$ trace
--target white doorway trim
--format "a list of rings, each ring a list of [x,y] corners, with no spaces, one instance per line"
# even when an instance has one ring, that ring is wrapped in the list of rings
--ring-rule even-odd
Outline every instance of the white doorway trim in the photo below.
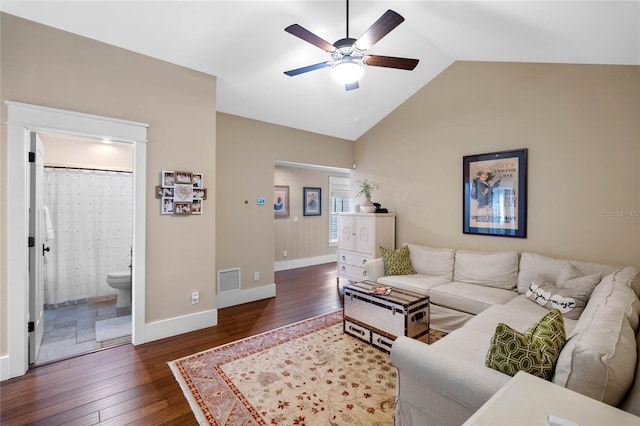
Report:
[[[7,298],[7,312],[8,352],[0,365],[0,380],[21,376],[28,370],[28,335],[27,331],[28,305],[28,206],[29,191],[27,175],[28,169],[29,136],[31,132],[52,132],[132,143],[134,148],[133,171],[134,194],[133,207],[133,259],[132,282],[132,312],[133,318],[132,341],[134,345],[146,342],[145,329],[145,216],[146,159],[147,124],[9,101],[5,101],[7,108]]]

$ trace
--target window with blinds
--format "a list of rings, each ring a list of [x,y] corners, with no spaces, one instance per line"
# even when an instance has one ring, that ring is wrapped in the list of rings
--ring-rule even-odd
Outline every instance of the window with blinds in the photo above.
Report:
[[[341,177],[329,176],[330,211],[329,218],[330,222],[329,227],[329,241],[330,245],[337,244],[338,236],[338,219],[337,214],[341,212],[349,212],[350,206],[350,179],[345,177]]]

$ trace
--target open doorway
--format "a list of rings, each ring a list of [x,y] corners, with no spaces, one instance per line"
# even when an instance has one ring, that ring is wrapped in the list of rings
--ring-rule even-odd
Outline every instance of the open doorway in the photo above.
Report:
[[[37,306],[30,311],[35,312],[42,308],[43,336],[39,349],[36,342],[30,342],[30,362],[38,365],[116,345],[131,343],[132,329],[131,284],[133,233],[133,144],[55,133],[40,132],[35,135],[42,143],[44,158],[44,179],[32,179],[31,192],[41,191],[44,206],[43,285],[32,286],[36,292],[42,292],[31,299],[42,301],[42,307]]]
[[[333,262],[337,261],[337,212],[349,211],[349,189],[350,169],[279,161],[274,163],[274,184],[286,188],[288,193],[286,203],[287,215],[275,215],[274,224],[274,254],[274,271],[279,271]],[[310,193],[312,195],[315,208],[309,208]],[[274,210],[277,201],[274,197]]]
[[[10,101],[5,101],[7,138],[6,145],[6,165],[7,234],[6,297],[7,302],[6,323],[2,330],[6,331],[7,353],[0,360],[0,379],[4,380],[24,375],[29,367],[29,345],[31,324],[24,324],[34,320],[29,311],[30,286],[29,277],[29,258],[32,253],[29,247],[29,165],[31,135],[35,132],[48,132],[78,135],[95,138],[108,138],[132,144],[134,155],[134,223],[132,285],[133,293],[132,310],[133,320],[132,341],[134,345],[146,342],[145,305],[145,234],[146,148],[148,124]]]

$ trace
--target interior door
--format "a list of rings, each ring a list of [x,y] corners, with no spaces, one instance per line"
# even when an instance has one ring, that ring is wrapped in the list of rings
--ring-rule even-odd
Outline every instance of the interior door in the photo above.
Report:
[[[29,363],[35,363],[37,359],[44,332],[44,255],[49,248],[46,246],[44,208],[44,146],[37,134],[31,132],[31,147],[30,151],[35,153],[35,162],[31,162],[30,173],[29,224],[29,236],[33,238],[33,245],[30,249],[29,262],[29,323],[30,328],[29,337]]]

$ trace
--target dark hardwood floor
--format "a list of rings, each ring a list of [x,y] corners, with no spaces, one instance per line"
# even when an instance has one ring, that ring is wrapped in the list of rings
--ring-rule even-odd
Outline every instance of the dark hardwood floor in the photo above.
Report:
[[[336,286],[336,264],[331,263],[276,273],[277,297],[218,310],[218,326],[138,346],[124,345],[33,368],[24,376],[0,383],[0,424],[5,425],[88,425],[101,424],[122,425],[134,423],[138,425],[172,424],[181,425],[197,424],[189,406],[166,362],[291,323],[342,308],[341,284],[339,290]]]

